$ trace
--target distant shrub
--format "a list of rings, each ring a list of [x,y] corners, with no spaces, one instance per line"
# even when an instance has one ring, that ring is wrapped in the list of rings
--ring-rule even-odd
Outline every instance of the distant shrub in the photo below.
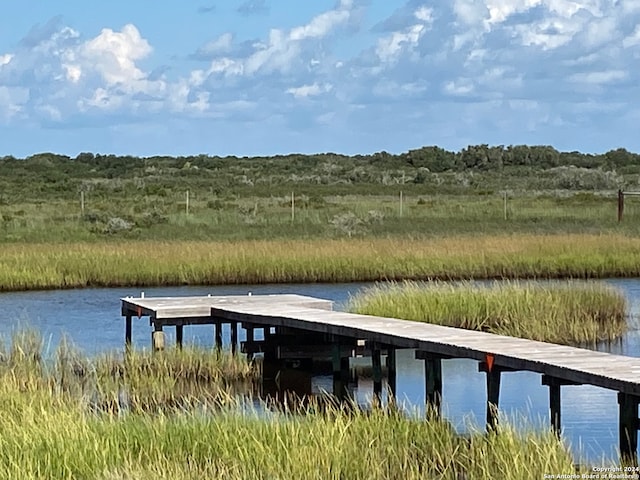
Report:
[[[104,233],[111,234],[117,233],[119,232],[131,230],[134,226],[133,223],[118,217],[111,217],[108,221],[104,230]]]

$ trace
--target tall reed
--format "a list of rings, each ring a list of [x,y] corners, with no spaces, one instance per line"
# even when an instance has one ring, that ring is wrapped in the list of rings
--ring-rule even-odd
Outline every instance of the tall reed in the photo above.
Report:
[[[611,234],[605,235],[519,235],[464,237],[429,239],[394,238],[372,239],[212,242],[148,242],[49,244],[9,244],[0,249],[0,290],[12,290],[98,286],[123,286],[219,284],[300,282],[334,282],[421,279],[524,278],[596,278],[626,276],[640,276],[640,238]]]
[[[568,283],[504,283],[487,286],[468,283],[452,284],[412,282],[373,287],[351,300],[350,310],[359,313],[413,320],[561,344],[591,344],[618,339],[626,330],[626,302],[623,294],[613,288],[600,284],[573,281]]]

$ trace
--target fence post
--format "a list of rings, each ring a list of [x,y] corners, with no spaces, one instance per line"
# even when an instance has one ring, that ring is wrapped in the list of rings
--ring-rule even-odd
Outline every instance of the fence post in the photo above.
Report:
[[[622,220],[624,208],[624,193],[620,188],[618,191],[618,213],[617,217],[619,222],[623,221]]]

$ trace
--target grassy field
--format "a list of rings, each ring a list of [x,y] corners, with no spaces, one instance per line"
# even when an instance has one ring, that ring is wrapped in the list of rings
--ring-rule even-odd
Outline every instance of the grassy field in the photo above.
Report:
[[[327,240],[276,240],[221,242],[161,242],[157,241],[50,244],[6,244],[0,251],[0,290],[14,290],[103,286],[191,285],[297,282],[336,282],[420,279],[521,278],[595,278],[640,276],[640,238],[616,234],[598,234],[590,235],[568,234],[543,235],[516,234],[493,236],[458,236],[454,238],[351,238]]]
[[[139,353],[129,359],[106,358],[95,360],[83,359],[71,346],[63,342],[51,362],[42,357],[42,342],[36,332],[19,332],[0,360],[0,478],[171,479],[227,478],[232,479],[338,479],[406,479],[435,478],[448,479],[541,478],[546,473],[571,473],[575,470],[569,450],[550,432],[539,428],[515,429],[502,424],[498,435],[477,433],[461,438],[446,422],[413,418],[379,409],[364,413],[351,409],[316,409],[312,403],[303,415],[284,410],[267,412],[237,407],[232,395],[221,396],[216,393],[232,379],[243,379],[252,373],[245,361],[194,350],[170,350],[161,355]],[[105,400],[113,397],[112,403],[95,401],[96,395]]]
[[[578,282],[555,284],[511,283],[492,285],[410,283],[372,288],[352,299],[349,310],[358,313],[406,319],[560,344],[593,346],[599,342],[611,342],[621,337],[626,330],[626,302],[623,294],[607,286]]]
[[[254,193],[211,195],[205,192],[191,193],[187,215],[185,191],[170,197],[123,195],[112,195],[101,198],[86,197],[84,214],[77,199],[26,200],[4,205],[0,201],[0,242],[52,243],[145,240],[180,241],[185,240],[217,241],[303,239],[379,238],[388,236],[433,238],[458,235],[495,235],[507,231],[513,234],[588,233],[616,233],[635,235],[640,234],[640,207],[635,197],[627,202],[624,222],[617,224],[615,193],[535,192],[509,193],[506,205],[502,193],[479,194],[467,193],[456,195],[404,190],[401,204],[399,187],[391,194],[368,194],[355,190],[351,194],[335,195],[324,192],[309,194],[302,190],[295,193],[293,210],[290,194],[279,196],[258,196]]]

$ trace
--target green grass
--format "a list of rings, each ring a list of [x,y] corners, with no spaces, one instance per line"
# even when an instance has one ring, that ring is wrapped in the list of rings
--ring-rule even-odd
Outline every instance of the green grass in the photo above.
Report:
[[[610,342],[620,338],[626,330],[626,302],[623,294],[615,289],[599,284],[576,282],[559,284],[511,283],[483,286],[468,284],[450,284],[408,283],[374,287],[352,299],[348,310],[358,313],[406,319],[560,344],[579,345],[594,345],[599,342]]]
[[[0,478],[171,479],[226,478],[231,479],[409,479],[436,478],[456,480],[463,478],[483,479],[508,478],[527,480],[550,472],[573,473],[574,467],[569,449],[545,428],[514,428],[504,423],[492,434],[475,433],[461,438],[447,422],[402,415],[396,410],[373,409],[369,412],[308,404],[307,410],[287,409],[269,412],[240,408],[232,395],[199,397],[196,403],[186,383],[215,393],[217,387],[252,376],[251,368],[241,359],[199,350],[169,350],[162,354],[134,353],[123,361],[111,356],[89,361],[64,340],[50,362],[42,356],[42,338],[34,331],[17,332],[0,360]],[[117,392],[127,388],[130,397],[154,399],[122,410],[92,401],[95,394],[106,400]],[[187,401],[175,404],[177,396]]]

